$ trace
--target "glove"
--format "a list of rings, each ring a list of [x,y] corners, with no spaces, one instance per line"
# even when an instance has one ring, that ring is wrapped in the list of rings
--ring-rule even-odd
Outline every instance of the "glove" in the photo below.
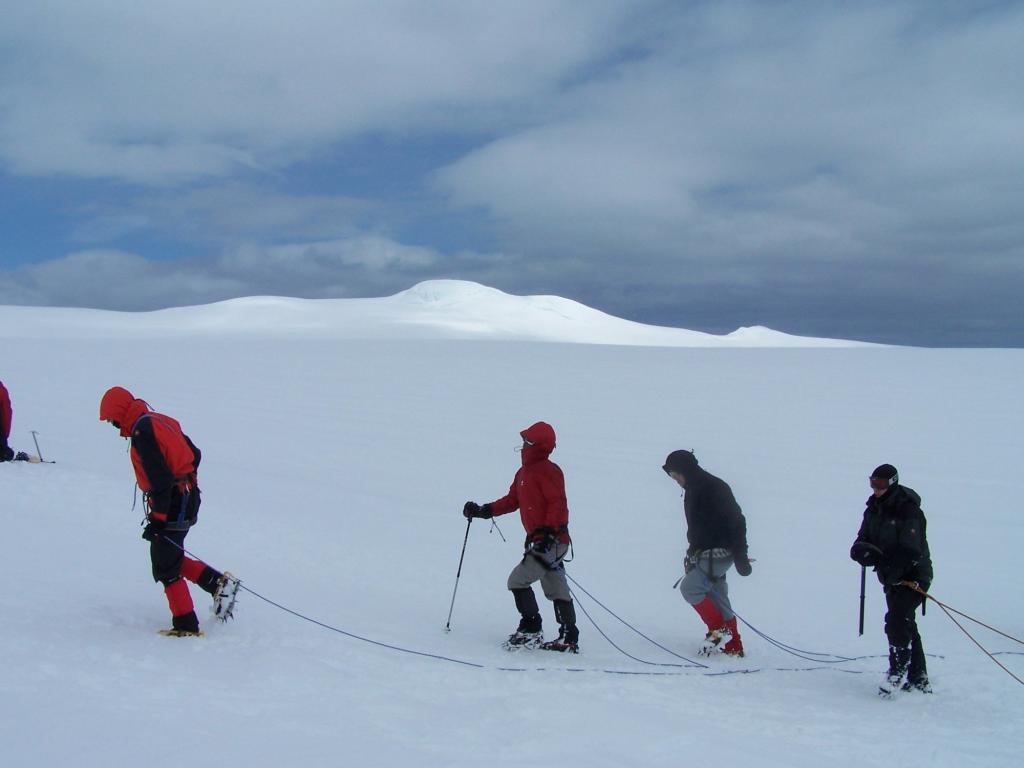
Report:
[[[744,578],[752,574],[752,567],[750,561],[746,552],[734,553],[734,563],[737,573]]]
[[[881,562],[883,557],[883,553],[881,549],[867,541],[857,540],[852,546],[850,552],[850,558],[866,567],[878,566]]]
[[[155,541],[158,536],[158,533],[156,528],[151,522],[144,527],[142,534],[142,539],[149,541]]]
[[[468,519],[477,518],[490,519],[493,515],[490,504],[479,505],[469,500],[464,506],[463,511],[464,517]]]

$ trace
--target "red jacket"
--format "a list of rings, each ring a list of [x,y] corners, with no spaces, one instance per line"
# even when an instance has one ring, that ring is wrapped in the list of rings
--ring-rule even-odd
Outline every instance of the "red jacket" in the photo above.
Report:
[[[0,433],[5,441],[9,438],[11,429],[12,417],[12,408],[8,392],[2,382],[0,382]]]
[[[153,518],[160,521],[166,520],[174,489],[181,491],[197,485],[197,470],[201,456],[200,451],[183,432],[179,423],[171,417],[152,411],[147,402],[136,398],[122,387],[112,387],[102,398],[100,408],[100,420],[117,422],[122,437],[131,437],[130,454],[139,487],[148,494]]]
[[[540,540],[548,533],[556,534],[559,542],[568,543],[569,537],[567,530],[568,513],[563,474],[560,468],[548,458],[555,447],[555,433],[552,427],[544,422],[538,422],[520,433],[524,440],[533,444],[522,449],[522,466],[517,472],[507,495],[490,503],[492,514],[498,516],[519,509],[528,541]]]

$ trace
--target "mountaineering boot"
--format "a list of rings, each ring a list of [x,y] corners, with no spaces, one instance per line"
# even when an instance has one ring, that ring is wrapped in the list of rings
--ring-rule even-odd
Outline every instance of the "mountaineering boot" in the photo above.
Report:
[[[201,636],[202,632],[200,631],[197,616],[193,610],[186,614],[176,615],[172,616],[172,628],[165,630],[160,630],[160,634],[167,636],[182,637]]]
[[[910,648],[889,647],[889,668],[885,678],[879,688],[879,695],[886,698],[891,698],[899,691],[904,689],[907,682],[907,675],[911,652]]]
[[[517,629],[502,645],[508,650],[515,650],[527,648],[536,648],[543,642],[542,627],[542,621],[532,588],[526,587],[511,590],[514,598],[517,609],[522,616]]]
[[[731,634],[731,638],[722,647],[722,653],[737,657],[744,657],[744,651],[737,625],[737,620],[735,616],[726,622],[726,627]]]
[[[718,652],[723,651],[725,646],[732,640],[732,636],[728,628],[723,626],[717,629],[709,631],[706,635],[698,651],[698,655],[703,656],[710,656]]]
[[[540,614],[521,618],[517,630],[507,638],[504,644],[505,650],[533,649],[538,647],[543,643],[542,620]]]
[[[902,685],[901,690],[906,691],[915,691],[920,693],[929,694],[933,693],[933,690],[927,677],[926,676],[913,679],[909,679]]]
[[[199,561],[191,560],[187,558],[183,561],[182,570],[182,574],[185,578],[194,583],[206,592],[214,596],[216,595],[218,584],[223,575],[215,569]]]
[[[709,656],[721,649],[720,647],[732,640],[732,635],[718,608],[709,597],[705,597],[701,602],[693,606],[707,627],[708,631],[702,644],[698,651],[698,655]]]
[[[928,683],[927,663],[919,633],[916,631],[912,632],[909,662],[907,670],[907,679],[913,689],[929,693],[931,689]],[[916,684],[920,682],[923,686],[924,690]]]
[[[561,652],[578,653],[578,643],[579,633],[576,623],[576,616],[573,602],[569,600],[554,600],[554,607],[557,620],[560,626],[559,634],[557,639],[543,643],[540,647],[544,650]]]
[[[172,629],[162,633],[166,634],[182,635],[189,634],[193,635],[199,633],[199,626],[187,584],[182,578],[176,577],[165,584],[164,590],[172,616]]]
[[[226,570],[223,574],[218,574],[213,587],[213,615],[222,622],[232,617],[237,603],[240,581]]]

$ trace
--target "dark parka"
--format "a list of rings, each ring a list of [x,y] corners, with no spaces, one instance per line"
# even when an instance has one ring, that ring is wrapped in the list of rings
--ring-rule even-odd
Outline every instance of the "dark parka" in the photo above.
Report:
[[[883,585],[891,585],[901,581],[917,581],[926,591],[933,579],[933,572],[926,532],[927,522],[921,507],[921,498],[914,490],[898,484],[892,486],[880,497],[870,496],[867,500],[862,523],[856,540],[876,547],[882,552],[878,562],[873,563],[879,580]]]
[[[685,476],[684,509],[687,527],[688,553],[718,548],[728,549],[738,559],[746,559],[748,548],[746,534],[746,521],[729,485],[724,481],[695,465],[687,469]]]

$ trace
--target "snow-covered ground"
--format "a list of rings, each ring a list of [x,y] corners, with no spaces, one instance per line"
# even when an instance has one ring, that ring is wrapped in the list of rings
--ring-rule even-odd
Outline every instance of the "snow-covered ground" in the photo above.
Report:
[[[0,376],[13,395],[15,449],[34,451],[30,430],[37,430],[47,465],[0,464],[6,548],[0,597],[0,765],[314,766],[731,765],[782,766],[1011,766],[1024,754],[1024,688],[993,664],[933,605],[921,621],[935,693],[882,702],[874,693],[885,666],[881,588],[869,581],[866,634],[857,637],[859,571],[847,556],[875,465],[890,461],[923,497],[936,571],[932,592],[946,603],[1023,638],[1021,540],[1024,351],[1016,350],[929,350],[832,344],[758,330],[744,340],[634,325],[552,297],[511,297],[473,285],[430,283],[389,299],[319,302],[259,298],[148,314],[0,307]],[[747,658],[712,660],[707,668],[640,664],[610,646],[581,612],[581,655],[507,654],[498,647],[517,620],[504,580],[522,552],[518,515],[498,519],[507,543],[482,520],[472,524],[450,633],[443,632],[466,524],[459,511],[466,500],[488,501],[504,493],[518,465],[518,430],[542,418],[559,432],[555,459],[565,471],[576,557],[568,572],[587,591],[663,646],[691,659],[704,631],[672,585],[680,574],[684,532],[679,492],[659,467],[673,448],[695,448],[704,466],[730,481],[747,516],[754,574],[729,579],[738,614],[762,631],[798,648],[862,659],[831,665],[789,656],[746,629]],[[207,619],[202,640],[167,639],[155,633],[170,620],[160,588],[151,581],[125,442],[97,418],[99,397],[118,383],[181,421],[202,451],[202,513],[187,546],[265,597],[347,633],[456,661],[413,655],[353,639],[243,593],[237,619],[223,626]],[[686,664],[634,634],[582,594],[579,603],[627,653],[658,665]],[[1022,652],[1024,647],[967,624],[991,651]],[[1005,654],[999,660],[1024,677],[1024,656]],[[207,597],[192,589],[204,621]],[[547,634],[556,627],[544,604]]]

